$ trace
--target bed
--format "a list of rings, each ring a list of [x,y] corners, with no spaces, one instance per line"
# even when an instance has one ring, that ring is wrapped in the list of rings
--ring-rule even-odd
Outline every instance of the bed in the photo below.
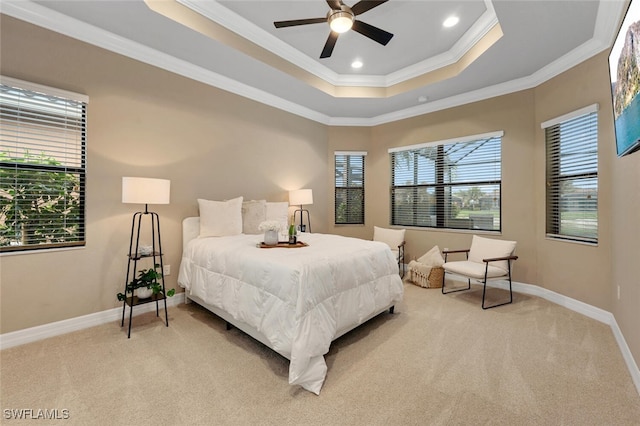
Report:
[[[299,239],[309,246],[298,248],[259,248],[264,236],[257,234],[243,234],[209,237],[200,236],[200,217],[190,217],[183,220],[183,254],[177,283],[184,288],[187,301],[194,301],[290,360],[289,383],[319,394],[327,372],[324,356],[328,351],[332,341],[377,315],[387,310],[393,313],[393,308],[403,297],[403,285],[398,273],[398,266],[388,246],[383,243],[326,234],[303,234]]]

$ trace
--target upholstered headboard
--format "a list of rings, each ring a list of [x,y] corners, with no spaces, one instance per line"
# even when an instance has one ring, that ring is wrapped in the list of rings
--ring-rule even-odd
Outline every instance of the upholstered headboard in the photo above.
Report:
[[[183,250],[185,249],[189,241],[193,239],[198,237],[200,230],[200,217],[188,217],[183,220],[182,224],[183,236]]]

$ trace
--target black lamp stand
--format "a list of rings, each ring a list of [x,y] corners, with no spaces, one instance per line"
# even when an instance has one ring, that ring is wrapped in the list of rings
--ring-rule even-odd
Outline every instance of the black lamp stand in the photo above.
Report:
[[[127,273],[125,284],[123,308],[121,326],[124,326],[124,322],[126,305],[130,305],[128,333],[128,339],[130,337],[133,307],[142,304],[155,301],[156,305],[156,315],[159,316],[159,300],[164,300],[165,320],[166,325],[168,328],[168,317],[166,301],[166,294],[164,280],[163,255],[162,251],[159,218],[157,213],[148,211],[148,206],[146,203],[144,212],[137,212],[133,215],[128,260]],[[159,262],[161,273],[162,294],[155,294],[147,300],[141,300],[136,296],[132,292],[130,297],[126,297],[127,293],[127,285],[136,277],[138,260],[153,257],[153,269]],[[141,254],[139,251],[140,236],[142,217],[150,214],[151,223],[152,245],[152,252],[148,254]]]
[[[306,225],[304,225],[303,220],[303,213],[306,213],[307,217],[307,221],[309,228],[309,232],[311,232],[310,218],[308,210],[302,208],[302,205],[300,205],[300,208],[294,211],[294,223],[296,220],[296,216],[299,212],[300,214],[300,232],[306,232]]]

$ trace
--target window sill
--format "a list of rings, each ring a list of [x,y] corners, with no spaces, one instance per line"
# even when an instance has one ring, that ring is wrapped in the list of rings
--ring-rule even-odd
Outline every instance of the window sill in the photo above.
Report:
[[[545,238],[548,241],[567,243],[587,246],[594,247],[598,247],[598,242],[584,241],[566,238],[551,236],[553,235],[546,235]]]
[[[71,247],[48,248],[27,250],[18,251],[0,252],[0,257],[21,255],[38,254],[57,252],[64,251],[77,250],[81,250],[86,248],[86,246],[75,246]]]

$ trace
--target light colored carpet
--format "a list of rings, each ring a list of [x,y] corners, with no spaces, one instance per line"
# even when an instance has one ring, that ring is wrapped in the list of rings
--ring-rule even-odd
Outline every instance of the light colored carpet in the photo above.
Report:
[[[2,424],[147,425],[288,425],[497,425],[638,425],[640,421],[640,398],[608,326],[541,299],[515,293],[515,303],[484,312],[480,307],[480,289],[443,296],[438,289],[424,289],[405,283],[405,299],[392,315],[385,313],[333,343],[327,358],[328,376],[319,396],[287,384],[288,361],[236,329],[226,331],[223,321],[194,304],[171,308],[169,329],[152,312],[134,318],[131,340],[126,338],[126,329],[113,323],[1,351],[0,358]],[[7,409],[68,410],[69,420],[43,421],[18,421],[7,418]]]

